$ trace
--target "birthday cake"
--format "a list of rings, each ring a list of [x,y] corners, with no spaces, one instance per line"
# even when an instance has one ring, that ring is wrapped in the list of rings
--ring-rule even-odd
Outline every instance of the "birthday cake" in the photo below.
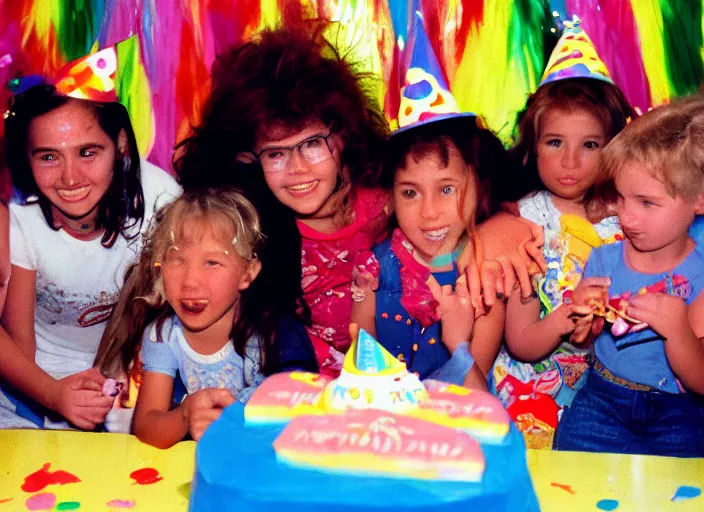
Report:
[[[422,382],[362,329],[348,351],[340,377],[334,380],[317,374],[294,372],[273,375],[262,383],[245,406],[235,402],[208,429],[196,448],[196,471],[192,486],[190,511],[357,511],[393,510],[399,512],[420,510],[449,511],[484,510],[527,512],[540,510],[527,469],[523,440],[498,400],[488,393],[432,380]]]

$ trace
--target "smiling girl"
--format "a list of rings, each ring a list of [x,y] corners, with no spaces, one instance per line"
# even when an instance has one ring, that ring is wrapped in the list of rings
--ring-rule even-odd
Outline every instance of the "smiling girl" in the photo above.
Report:
[[[350,345],[349,324],[352,305],[351,286],[355,256],[362,250],[369,250],[384,233],[390,210],[389,195],[375,185],[388,128],[374,97],[377,80],[359,72],[326,41],[321,33],[282,29],[258,34],[252,40],[221,55],[213,66],[213,90],[206,105],[201,126],[182,145],[183,155],[176,165],[184,187],[235,185],[248,193],[260,179],[281,206],[296,218],[292,229],[301,233],[297,242],[292,239],[271,264],[286,267],[289,253],[299,246],[301,252],[296,257],[304,300],[311,313],[308,332],[315,349],[321,373],[331,375],[339,374],[344,354]],[[228,174],[221,172],[236,159],[242,163]],[[289,226],[284,212],[277,233]]]
[[[397,226],[390,238],[375,247],[369,274],[378,264],[378,282],[362,288],[363,294],[353,308],[352,321],[376,336],[382,346],[407,364],[408,370],[418,374],[421,379],[431,378],[473,387],[486,388],[482,367],[488,369],[498,350],[504,311],[502,304],[496,304],[489,313],[475,320],[475,312],[470,300],[467,277],[457,269],[457,258],[469,242],[480,203],[480,193],[491,170],[484,151],[477,150],[494,136],[477,126],[474,118],[457,113],[457,117],[413,126],[391,138],[384,182],[391,188]]]
[[[34,86],[15,97],[5,124],[7,160],[15,190],[15,197],[10,205],[10,239],[12,271],[3,319],[2,345],[12,344],[9,364],[3,366],[2,375],[12,387],[4,385],[0,398],[0,425],[4,427],[26,427],[65,426],[67,420],[76,427],[90,430],[103,421],[114,399],[103,396],[101,389],[104,379],[92,365],[100,339],[124,278],[125,270],[139,252],[142,232],[146,227],[157,202],[169,200],[180,192],[180,188],[168,174],[139,159],[135,138],[126,109],[117,102],[103,103],[76,99],[59,93],[51,86]]]

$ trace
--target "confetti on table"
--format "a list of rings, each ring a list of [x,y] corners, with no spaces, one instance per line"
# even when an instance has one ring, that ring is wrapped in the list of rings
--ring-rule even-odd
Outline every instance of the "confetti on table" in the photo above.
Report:
[[[572,489],[571,485],[556,483],[558,482],[551,482],[551,486],[559,488],[573,495],[577,492]]]
[[[51,510],[56,503],[56,496],[52,493],[43,493],[32,496],[26,500],[25,504],[27,509],[31,511],[36,511]]]
[[[45,463],[41,469],[25,477],[24,482],[21,487],[22,490],[26,492],[37,492],[42,490],[49,485],[55,484],[62,485],[81,482],[79,478],[72,474],[62,470],[58,470],[54,472],[49,471],[51,463]]]
[[[684,501],[698,497],[703,493],[699,487],[687,486],[680,486],[676,491],[671,501],[675,502],[679,502]]]
[[[135,471],[130,474],[130,478],[134,479],[136,484],[143,485],[148,485],[153,484],[159,481],[163,480],[163,478],[156,469],[152,468],[144,468]]]
[[[603,510],[609,512],[615,510],[619,507],[619,503],[617,500],[609,499],[599,500],[596,505],[599,510]]]
[[[136,503],[135,500],[122,500],[116,499],[106,503],[106,506],[113,508],[134,508]]]

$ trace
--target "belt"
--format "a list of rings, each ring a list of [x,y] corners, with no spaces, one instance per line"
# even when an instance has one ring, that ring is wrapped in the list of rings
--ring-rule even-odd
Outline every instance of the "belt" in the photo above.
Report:
[[[592,366],[597,374],[606,380],[618,385],[634,391],[646,391],[644,392],[660,391],[653,387],[633,382],[626,379],[624,379],[615,375],[600,361],[594,356],[592,356]]]

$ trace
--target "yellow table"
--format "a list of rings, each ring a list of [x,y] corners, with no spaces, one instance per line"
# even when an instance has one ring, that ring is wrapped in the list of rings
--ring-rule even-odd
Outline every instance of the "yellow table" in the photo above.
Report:
[[[129,435],[46,431],[0,431],[0,512],[35,510],[72,510],[106,512],[158,511],[186,511],[193,470],[194,442],[183,442],[165,452],[145,445]],[[704,511],[704,496],[674,503],[671,499],[680,485],[704,488],[704,459],[689,459],[540,451],[528,451],[528,461],[535,488],[543,511],[598,511],[597,503],[601,500],[618,500],[617,512],[670,511],[680,512]],[[162,479],[150,484],[141,484],[129,475],[146,477],[155,476],[155,470]],[[81,482],[60,484],[76,479]]]

